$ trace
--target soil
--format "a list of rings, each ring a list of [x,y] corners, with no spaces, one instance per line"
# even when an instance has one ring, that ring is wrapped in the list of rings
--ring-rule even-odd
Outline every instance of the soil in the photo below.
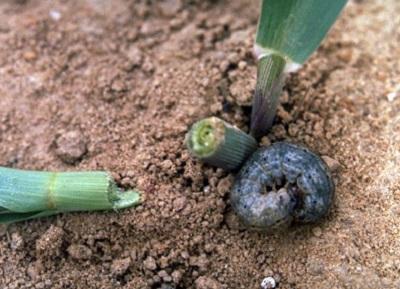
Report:
[[[162,1],[84,0],[2,0],[0,7],[0,165],[16,168],[65,171],[70,170],[109,170],[123,188],[139,188],[145,198],[140,206],[118,212],[72,213],[2,227],[0,231],[0,288],[119,288],[180,289],[259,288],[264,277],[273,276],[279,288],[400,288],[400,61],[400,2],[396,0],[377,1],[351,1],[323,44],[301,70],[289,76],[273,129],[262,141],[262,146],[282,139],[302,144],[324,156],[335,170],[336,200],[331,214],[319,224],[293,227],[281,233],[263,233],[246,230],[233,215],[229,202],[229,190],[234,175],[202,164],[189,156],[184,144],[185,133],[192,123],[206,116],[216,115],[248,131],[251,98],[255,87],[256,65],[252,52],[258,13],[258,1],[237,0],[233,1],[169,0]]]

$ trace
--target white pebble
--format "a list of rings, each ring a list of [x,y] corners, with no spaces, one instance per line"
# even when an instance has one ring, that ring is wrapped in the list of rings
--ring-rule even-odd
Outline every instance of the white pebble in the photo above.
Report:
[[[49,13],[50,17],[55,21],[57,21],[61,19],[61,13],[59,11],[55,10],[51,10]]]
[[[388,94],[387,97],[387,98],[389,102],[393,102],[397,96],[399,94],[396,92],[392,92]]]
[[[387,98],[389,102],[393,102],[397,96],[398,97],[400,94],[400,84],[393,90],[395,91],[390,92],[387,96]]]
[[[266,277],[266,279],[265,277],[261,283],[261,287],[264,289],[272,289],[276,287],[276,282],[273,277]]]

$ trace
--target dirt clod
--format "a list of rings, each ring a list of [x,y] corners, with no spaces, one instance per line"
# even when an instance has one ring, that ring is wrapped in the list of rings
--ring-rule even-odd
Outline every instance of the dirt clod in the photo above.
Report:
[[[80,244],[71,244],[67,249],[68,254],[74,259],[79,260],[85,260],[89,259],[92,255],[92,251],[87,246]]]
[[[232,230],[237,230],[244,229],[245,227],[245,226],[240,220],[236,214],[232,211],[230,211],[225,214],[224,219],[227,226]]]
[[[220,283],[214,279],[209,277],[202,276],[197,279],[196,279],[195,283],[196,289],[221,289],[222,287]]]
[[[145,269],[146,268],[148,270],[152,271],[156,269],[157,267],[157,265],[154,259],[154,258],[149,256],[149,257],[146,258],[143,263]]]
[[[160,2],[160,9],[163,15],[166,16],[170,16],[168,17],[174,16],[181,10],[182,6],[182,0],[166,0]]]
[[[233,183],[233,178],[230,176],[227,177],[222,179],[218,182],[217,189],[217,191],[220,196],[224,196],[229,192],[231,187]]]
[[[111,270],[112,274],[117,275],[115,276],[120,276],[126,273],[126,272],[131,264],[131,260],[128,256],[127,258],[119,259],[114,260],[111,265]]]
[[[40,237],[36,242],[36,252],[41,256],[57,256],[60,254],[61,246],[63,242],[64,232],[61,228],[53,225],[51,225],[49,229],[42,235]]]
[[[313,235],[316,237],[320,237],[322,235],[322,231],[320,227],[314,227],[312,230]]]
[[[11,249],[14,250],[22,249],[24,245],[24,240],[20,234],[17,232],[13,232],[11,236]]]
[[[75,131],[69,131],[65,133],[60,134],[58,138],[57,138],[55,142],[56,148],[56,155],[63,161],[68,164],[74,164],[79,161],[83,158],[87,151],[87,141],[83,134],[79,131],[73,130]]]

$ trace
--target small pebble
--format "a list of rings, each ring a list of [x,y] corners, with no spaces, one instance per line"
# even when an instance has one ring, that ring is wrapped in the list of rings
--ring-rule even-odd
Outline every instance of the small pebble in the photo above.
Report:
[[[165,16],[175,16],[176,18],[176,13],[177,13],[181,10],[182,6],[182,1],[180,0],[167,0],[165,1],[161,1],[159,2],[159,6],[161,10],[161,13]]]
[[[146,258],[143,263],[144,268],[146,268],[148,270],[152,271],[156,269],[157,267],[157,265],[154,259],[150,256]]]
[[[387,94],[387,98],[389,102],[393,102],[400,94],[400,84],[398,84],[395,89],[394,87],[394,90]]]
[[[332,172],[338,171],[340,168],[340,163],[336,160],[328,156],[324,156],[320,157],[322,158]]]
[[[137,67],[141,65],[143,61],[143,54],[141,50],[136,46],[132,45],[126,53],[127,58],[130,60],[130,64],[135,67]]]
[[[238,65],[238,67],[240,70],[244,70],[246,68],[247,64],[245,61],[240,61]]]
[[[171,276],[164,270],[162,270],[158,272],[158,276],[164,281],[167,282],[171,282],[172,280]]]
[[[36,59],[37,58],[37,54],[33,51],[27,51],[23,53],[23,58],[27,61],[32,61]]]
[[[181,197],[176,198],[173,202],[173,207],[176,212],[178,212],[184,209],[187,203],[187,201],[186,197],[183,196]]]
[[[195,282],[195,288],[198,289],[221,289],[222,287],[220,283],[214,279],[209,277],[202,276],[198,278],[197,278]]]
[[[140,33],[148,37],[153,36],[162,31],[163,27],[162,22],[160,21],[145,21],[141,27],[140,29]]]
[[[220,196],[223,196],[229,192],[233,182],[233,178],[229,176],[228,177],[221,179],[218,183],[217,187],[217,191]]]
[[[115,92],[123,92],[127,90],[127,89],[124,82],[118,79],[117,79],[113,81],[111,85],[111,90]]]
[[[260,145],[262,146],[266,146],[266,147],[271,145],[271,142],[269,138],[265,136],[261,138],[261,140]]]
[[[17,250],[22,248],[24,244],[24,241],[21,235],[17,232],[13,233],[12,232],[11,239],[11,249],[13,250]]]
[[[190,257],[189,262],[190,266],[194,267],[198,267],[199,271],[201,272],[205,272],[209,266],[209,261],[205,255],[199,255],[201,256],[196,256]]]
[[[183,276],[183,275],[182,271],[176,270],[172,272],[171,276],[174,283],[177,284],[180,282]]]
[[[50,10],[49,15],[51,19],[55,21],[59,21],[61,18],[61,13],[57,10]]]
[[[398,95],[400,95],[400,93],[398,92],[392,92],[387,94],[387,98],[389,102],[393,102]]]
[[[113,275],[117,276],[121,276],[125,274],[129,267],[131,263],[131,260],[128,256],[127,258],[119,259],[113,261],[111,265],[111,271]]]
[[[352,59],[353,55],[352,50],[350,49],[341,49],[338,51],[338,55],[337,55],[340,60],[347,63],[350,63]]]
[[[92,255],[92,253],[91,249],[84,245],[78,244],[71,244],[67,249],[68,254],[74,259],[79,260],[85,260],[89,259]]]
[[[57,156],[63,161],[68,164],[74,164],[81,160],[87,152],[87,141],[81,132],[74,130],[76,131],[70,131],[62,134],[55,140],[56,149],[55,151]]]
[[[266,277],[266,279],[265,277],[261,283],[261,288],[264,289],[272,289],[276,287],[276,282],[274,278],[272,277]]]
[[[319,227],[314,227],[312,230],[313,235],[316,237],[320,237],[322,234],[322,229]]]

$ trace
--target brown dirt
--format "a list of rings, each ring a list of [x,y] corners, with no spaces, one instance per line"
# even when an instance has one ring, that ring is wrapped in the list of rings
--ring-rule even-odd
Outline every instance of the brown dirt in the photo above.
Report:
[[[146,198],[141,206],[116,213],[74,213],[12,225],[0,231],[0,288],[190,288],[203,289],[226,288],[258,288],[264,276],[274,276],[280,288],[400,288],[400,91],[400,44],[400,1],[352,1],[323,45],[299,72],[290,76],[275,125],[263,144],[283,139],[303,144],[329,158],[334,166],[340,165],[336,175],[337,197],[332,214],[319,225],[294,227],[283,234],[266,234],[244,230],[231,213],[228,197],[232,176],[218,169],[208,167],[190,158],[183,144],[184,135],[189,125],[204,116],[217,115],[246,130],[256,73],[252,52],[258,7],[257,1],[155,1],[91,0],[79,1],[2,0],[0,6],[0,165],[18,168],[56,170],[106,169],[113,172],[122,186],[139,188]]]

